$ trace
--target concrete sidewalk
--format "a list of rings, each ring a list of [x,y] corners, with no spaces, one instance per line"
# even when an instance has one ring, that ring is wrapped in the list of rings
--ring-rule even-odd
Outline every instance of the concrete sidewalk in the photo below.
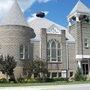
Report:
[[[42,86],[33,86],[19,87],[0,87],[0,90],[90,90],[90,84],[75,84],[73,85],[56,85]]]

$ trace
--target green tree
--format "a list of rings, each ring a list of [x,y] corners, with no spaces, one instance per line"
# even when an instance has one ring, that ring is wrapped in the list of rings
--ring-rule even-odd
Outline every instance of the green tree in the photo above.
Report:
[[[24,65],[24,71],[27,71],[28,73],[28,77],[31,78],[31,77],[37,79],[45,80],[47,77],[48,72],[47,68],[47,64],[46,64],[45,60],[43,60],[39,58],[36,59],[25,64],[24,62],[25,67]]]
[[[38,59],[33,61],[33,73],[35,77],[36,78],[44,80],[47,78],[48,70],[47,69],[47,65],[45,61],[46,60],[42,60],[38,58]]]
[[[23,69],[24,74],[26,71],[28,75],[27,74],[27,78],[31,78],[33,71],[33,62],[29,60],[25,60],[23,63],[24,68]]]
[[[5,74],[6,74],[8,80],[8,75],[10,78],[10,80],[15,80],[14,73],[14,69],[16,66],[16,62],[13,56],[9,56],[9,55],[4,58],[3,58],[2,54],[0,58],[1,71]]]
[[[3,66],[4,62],[3,59],[3,55],[1,55],[0,58],[0,72],[1,70],[3,74],[4,73],[4,69]]]

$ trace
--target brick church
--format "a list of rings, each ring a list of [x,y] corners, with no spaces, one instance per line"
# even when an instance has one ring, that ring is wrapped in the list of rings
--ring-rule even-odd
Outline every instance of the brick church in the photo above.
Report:
[[[88,76],[89,78],[90,76],[90,9],[84,4],[80,1],[77,2],[77,3],[70,13],[67,18],[68,20],[68,28],[62,26],[57,24],[56,23],[49,20],[44,17],[45,18],[40,17],[36,17],[36,18],[29,22],[26,21],[24,17],[23,13],[20,8],[17,2],[18,1],[15,1],[12,6],[10,10],[2,21],[0,25],[0,54],[6,55],[10,54],[9,55],[15,56],[14,57],[17,62],[17,65],[14,71],[15,75],[16,78],[23,77],[23,72],[24,74],[23,67],[24,69],[23,62],[28,62],[28,60],[32,60],[37,58],[41,58],[41,59],[46,61],[47,63],[49,73],[49,77],[52,78],[58,77],[57,78],[61,77],[66,78],[68,72],[68,77],[73,77],[75,74],[78,66],[81,70],[82,70],[83,74]],[[2,73],[0,73],[0,78],[2,75]]]

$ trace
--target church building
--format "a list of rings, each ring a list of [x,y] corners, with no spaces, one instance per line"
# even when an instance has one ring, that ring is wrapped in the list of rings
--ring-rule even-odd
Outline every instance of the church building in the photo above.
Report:
[[[55,77],[73,77],[75,74],[78,67],[81,69],[83,74],[88,76],[89,78],[90,74],[90,9],[84,4],[79,0],[75,6],[67,17],[68,21],[68,28],[66,28],[51,21],[45,18],[42,18],[38,17],[33,20],[30,23],[29,21],[29,26],[33,28],[36,35],[36,37],[35,38],[31,40],[31,42],[33,45],[33,57],[34,59],[38,57],[42,59],[47,61],[48,65],[49,75],[50,78]]]
[[[68,28],[65,27],[55,23],[55,22],[49,20],[44,17],[38,17],[38,16],[34,19],[32,21],[28,22],[25,20],[24,15],[19,6],[16,0],[15,0],[11,8],[6,16],[2,21],[0,24],[0,54],[5,56],[8,55],[14,56],[15,60],[17,61],[17,65],[15,69],[15,76],[16,78],[23,77],[24,75],[24,65],[30,61],[30,60],[34,60],[38,58],[39,58],[47,62],[47,66],[49,73],[48,77],[52,78],[56,78],[63,77],[63,78],[72,77],[74,76],[78,67],[80,68],[83,74],[84,75],[88,75],[86,76],[90,77],[90,9],[84,4],[79,0],[73,9],[67,17],[68,21]]]

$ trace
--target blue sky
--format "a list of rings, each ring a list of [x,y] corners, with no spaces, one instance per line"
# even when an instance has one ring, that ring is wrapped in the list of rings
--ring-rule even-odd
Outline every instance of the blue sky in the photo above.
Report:
[[[78,1],[79,0],[35,0],[37,1],[34,0],[34,2],[32,4],[27,10],[25,10],[24,14],[27,19],[28,17],[32,18],[32,15],[37,12],[40,11],[46,11],[49,13],[46,15],[46,19],[47,18],[55,22],[64,26],[67,26],[67,16],[73,8]],[[90,8],[90,0],[81,0],[86,6]],[[32,1],[33,1],[33,0],[29,0]],[[45,1],[47,2],[44,2]]]
[[[55,22],[61,25],[66,26],[67,26],[67,17],[70,12],[78,1],[79,0],[17,0],[21,8],[24,13],[26,19],[30,21],[31,20],[35,17],[35,13],[36,13],[40,11],[43,11],[48,14],[46,16],[45,18],[51,19],[50,20]],[[14,0],[0,0],[0,22],[2,18],[6,15],[7,15],[7,13],[11,7]],[[86,6],[90,8],[90,0],[81,0]]]

